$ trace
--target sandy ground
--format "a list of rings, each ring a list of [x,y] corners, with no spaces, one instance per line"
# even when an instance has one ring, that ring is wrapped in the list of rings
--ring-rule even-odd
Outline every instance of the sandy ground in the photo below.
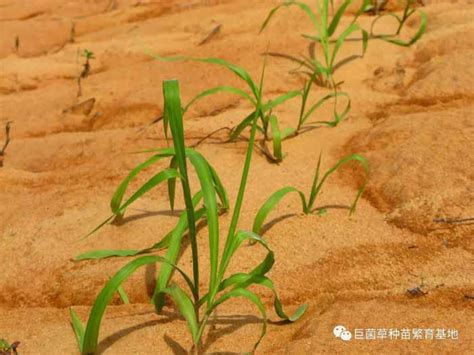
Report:
[[[163,55],[217,56],[243,66],[258,76],[265,49],[296,54],[305,53],[305,42],[298,34],[310,31],[310,23],[297,9],[282,12],[262,35],[256,35],[263,18],[277,1],[230,1],[178,0],[118,1],[0,0],[0,126],[11,120],[11,140],[0,173],[0,338],[20,341],[20,354],[74,354],[78,352],[67,309],[73,305],[83,320],[102,285],[126,260],[75,263],[72,258],[82,252],[99,248],[139,248],[155,243],[177,220],[169,214],[165,187],[158,188],[131,208],[121,226],[109,225],[88,240],[79,239],[109,214],[108,203],[117,185],[143,157],[129,152],[166,145],[161,124],[148,125],[162,113],[161,81],[178,77],[184,102],[206,87],[241,83],[224,70],[200,63],[160,63],[143,54],[146,46]],[[287,199],[271,216],[272,222],[264,235],[276,253],[277,263],[271,273],[284,303],[291,311],[304,302],[310,307],[303,319],[289,326],[272,322],[258,352],[299,354],[374,353],[472,354],[474,347],[474,226],[432,222],[436,218],[465,218],[474,216],[474,122],[471,117],[474,100],[474,37],[473,8],[470,1],[430,1],[424,9],[430,21],[424,38],[412,48],[397,47],[381,42],[371,42],[365,58],[340,69],[337,75],[352,98],[351,117],[336,128],[318,128],[284,142],[285,160],[279,165],[272,165],[258,152],[254,157],[240,228],[250,228],[255,213],[271,192],[289,184],[308,191],[319,153],[322,149],[325,169],[348,153],[358,152],[368,158],[371,166],[370,182],[354,217],[348,218],[346,209],[330,209],[325,216],[301,215],[296,195]],[[146,300],[156,271],[150,267],[136,274],[124,286],[133,304],[121,306],[118,298],[108,310],[101,333],[101,351],[106,354],[153,354],[184,353],[192,346],[185,323],[171,305],[158,317]],[[238,300],[221,308],[212,322],[215,327],[205,338],[206,352],[249,352],[261,328],[257,310]],[[235,124],[248,113],[248,105],[234,96],[222,95],[201,101],[184,118],[189,145],[218,128]],[[237,192],[246,142],[226,143],[224,132],[198,147],[216,168],[233,200]],[[355,340],[346,343],[332,336],[333,326],[341,324],[350,329],[458,329],[460,339],[408,340]],[[356,171],[347,168],[328,183],[317,205],[350,204],[360,178]],[[295,66],[281,59],[269,59],[265,95],[269,98],[300,87],[303,79],[288,72]],[[235,257],[231,270],[249,270],[263,255],[260,249],[247,246]],[[82,60],[76,53],[86,48],[94,52],[90,76],[82,81],[82,96],[77,99],[77,78]],[[300,104],[295,99],[276,111],[283,126],[294,125]],[[205,229],[198,234],[203,262],[207,264]],[[223,25],[219,34],[203,45],[198,44],[219,24]],[[359,53],[361,44],[347,43],[342,54]],[[427,294],[410,298],[406,290],[419,286]],[[189,270],[190,251],[187,247],[179,262]],[[94,106],[71,109],[75,104],[94,98]],[[270,310],[272,295],[259,291]],[[416,30],[418,21],[408,22],[407,34]],[[319,119],[328,118],[329,108],[318,111]],[[148,178],[152,170],[141,175],[134,187]],[[317,87],[312,94],[315,99],[326,92]],[[223,231],[229,223],[230,216],[222,216]]]

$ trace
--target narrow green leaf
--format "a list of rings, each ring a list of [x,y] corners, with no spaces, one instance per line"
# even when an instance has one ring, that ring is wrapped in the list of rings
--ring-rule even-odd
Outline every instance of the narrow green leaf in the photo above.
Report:
[[[283,159],[281,144],[282,139],[280,130],[278,125],[278,121],[275,115],[271,115],[270,118],[269,118],[272,130],[273,153],[274,156],[277,161],[277,162],[281,162]]]
[[[176,178],[171,178],[167,180],[168,186],[168,194],[171,212],[172,211],[173,213],[174,209],[175,202],[176,184]],[[176,160],[177,159],[173,156],[171,160],[170,161],[169,168],[172,169],[176,169],[178,168]]]
[[[82,353],[84,338],[84,334],[85,332],[83,323],[82,323],[77,314],[71,307],[69,308],[71,320],[71,324],[73,328],[79,349],[80,352]]]
[[[330,62],[331,67],[333,66],[336,56],[340,48],[348,36],[354,32],[360,29],[360,27],[356,24],[352,24],[346,28],[340,35],[337,39],[335,44],[333,50]]]
[[[261,207],[257,213],[255,217],[252,229],[253,233],[259,234],[267,216],[276,206],[284,196],[291,192],[296,192],[300,196],[303,206],[303,210],[306,210],[306,202],[305,197],[303,193],[297,189],[293,187],[284,187],[271,195]]]
[[[347,101],[346,107],[341,115],[338,114],[336,105],[337,101],[335,102],[334,107],[334,119],[331,121],[318,121],[310,123],[312,124],[329,124],[336,125],[345,118],[350,110],[351,105],[351,101],[349,96],[347,93],[343,92],[336,91],[325,96],[312,105],[303,116],[301,120],[301,125],[305,124],[306,122],[313,113],[325,103],[331,99],[339,97],[346,97]]]
[[[253,112],[240,122],[237,126],[233,128],[230,134],[230,138],[231,140],[235,140],[242,132],[245,128],[251,125],[255,116],[255,111],[253,111]]]
[[[357,203],[365,188],[368,178],[369,172],[369,168],[367,160],[363,157],[357,154],[353,154],[345,157],[340,160],[324,174],[323,178],[320,180],[319,184],[313,186],[311,193],[311,200],[308,205],[308,209],[312,210],[315,201],[319,193],[327,178],[342,166],[352,161],[357,161],[362,167],[365,173],[365,178],[363,183],[359,188],[355,198],[351,206],[350,214],[354,213],[356,208]]]
[[[265,105],[264,104],[262,109],[263,113],[265,113],[280,105],[290,99],[301,95],[301,91],[297,90],[294,90],[281,95],[276,98],[272,100],[269,100]]]
[[[214,302],[208,312],[210,315],[214,309],[221,304],[228,300],[232,298],[239,297],[243,297],[247,299],[257,306],[262,316],[263,320],[262,332],[258,340],[255,344],[253,349],[255,350],[258,346],[266,333],[267,325],[267,317],[265,307],[260,299],[257,295],[250,291],[243,288],[238,288],[230,291],[222,296]]]
[[[250,102],[251,104],[255,105],[255,100],[249,95],[244,91],[235,87],[231,86],[219,86],[209,89],[205,90],[199,94],[194,97],[184,108],[184,112],[186,112],[192,104],[193,104],[197,101],[207,96],[222,92],[227,92],[235,94],[244,98]]]
[[[425,13],[421,11],[419,12],[421,19],[421,21],[420,26],[418,30],[412,38],[406,41],[398,39],[392,38],[392,36],[381,36],[381,39],[388,42],[396,45],[401,46],[407,47],[412,45],[417,42],[426,31],[427,23],[427,17]]]
[[[214,64],[222,66],[231,71],[248,84],[253,94],[257,97],[258,91],[256,86],[248,72],[244,69],[238,66],[219,58],[198,58],[181,56],[171,57],[163,57],[157,54],[153,53],[148,49],[145,49],[145,52],[152,57],[161,61],[168,62],[176,62],[193,61]]]
[[[268,24],[271,19],[278,10],[282,7],[287,7],[292,5],[296,5],[297,6],[307,14],[315,28],[319,28],[319,26],[316,15],[315,14],[308,5],[302,2],[291,0],[285,2],[285,3],[274,8],[273,8],[267,16],[260,29],[259,33],[261,33],[265,28]]]
[[[122,285],[120,285],[117,289],[119,296],[124,304],[129,304],[130,302],[127,294]]]
[[[173,154],[166,154],[166,152],[162,150],[157,154],[151,157],[143,163],[140,164],[132,170],[119,186],[115,192],[111,200],[110,206],[113,213],[116,214],[118,213],[124,195],[129,184],[136,176],[139,173],[146,168],[150,166],[158,161],[163,158]]]
[[[342,16],[346,10],[348,6],[352,3],[352,0],[345,0],[338,9],[335,14],[332,20],[328,29],[328,36],[332,36],[334,33],[340,21]]]
[[[110,279],[99,294],[90,312],[89,318],[84,335],[82,354],[92,354],[97,352],[97,348],[99,335],[100,325],[107,306],[113,298],[119,286],[132,274],[140,267],[145,265],[159,262],[160,263],[170,263],[167,260],[159,256],[144,256],[134,260],[123,267]],[[188,284],[192,282],[182,270],[174,266],[183,276]]]
[[[196,319],[196,315],[194,309],[194,305],[189,297],[180,287],[174,284],[169,287],[161,291],[169,295],[170,295],[173,300],[178,307],[179,311],[185,318],[192,335],[194,343],[196,345],[199,341],[198,331],[199,329],[198,320]]]
[[[175,179],[180,176],[176,169],[165,169],[151,178],[134,193],[124,204],[119,207],[117,213],[122,214],[126,208],[149,191],[161,183],[167,180],[171,179]]]

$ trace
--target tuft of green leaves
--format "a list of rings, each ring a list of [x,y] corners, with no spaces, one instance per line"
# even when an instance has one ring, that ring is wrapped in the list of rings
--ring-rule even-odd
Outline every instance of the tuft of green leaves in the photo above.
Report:
[[[287,194],[294,192],[299,195],[302,205],[302,212],[305,214],[309,214],[315,211],[314,206],[316,200],[329,176],[339,169],[343,166],[351,162],[357,162],[364,169],[365,178],[358,190],[355,198],[349,210],[349,214],[354,214],[358,201],[365,189],[369,173],[369,168],[367,160],[359,154],[352,154],[341,159],[333,166],[324,173],[324,174],[320,179],[321,155],[319,157],[310,191],[308,195],[306,195],[300,190],[294,187],[290,186],[282,188],[275,192],[266,200],[257,213],[254,220],[252,231],[259,234],[262,232],[262,228],[267,217],[270,213]]]
[[[363,14],[374,8],[370,0],[363,0],[359,8],[353,16],[351,21],[345,28],[341,28],[341,20],[347,12],[349,6],[354,0],[344,0],[336,9],[332,6],[333,2],[329,0],[321,0],[316,2],[316,9],[314,10],[308,5],[300,1],[294,0],[288,0],[277,6],[270,11],[260,29],[260,33],[266,28],[277,11],[285,7],[296,6],[306,13],[314,27],[315,33],[310,35],[302,34],[305,38],[311,41],[308,47],[309,56],[295,57],[287,54],[275,53],[268,53],[271,55],[288,59],[298,64],[301,72],[307,74],[317,85],[335,88],[340,84],[335,81],[334,76],[335,71],[342,66],[356,59],[363,57],[367,49],[369,40],[374,39],[380,39],[396,45],[409,46],[418,41],[426,30],[427,18],[424,12],[415,9],[411,7],[413,0],[407,0],[402,16],[394,13],[381,13],[374,18],[370,27],[370,32],[359,25],[357,21]],[[343,44],[356,32],[360,32],[361,36],[358,40],[362,42],[361,54],[354,55],[338,60],[338,55]],[[382,17],[390,16],[396,19],[399,25],[395,34],[374,35],[374,26]],[[419,13],[421,20],[419,29],[411,39],[405,40],[398,38],[406,22],[415,12]],[[315,52],[316,43],[321,50],[322,54],[319,58]]]
[[[255,84],[246,71],[225,65],[240,74],[253,90],[257,108],[252,118],[250,136],[240,185],[224,247],[219,255],[221,234],[218,218],[219,214],[218,198],[228,201],[222,197],[224,190],[214,170],[199,152],[185,147],[183,123],[182,117],[183,111],[180,100],[178,81],[164,81],[163,88],[165,107],[165,116],[169,124],[173,141],[173,148],[162,150],[155,150],[155,155],[130,173],[117,190],[112,200],[111,207],[115,215],[122,214],[127,206],[162,181],[180,178],[186,210],[181,214],[177,226],[158,243],[147,249],[136,251],[100,251],[80,257],[80,259],[138,255],[156,250],[156,245],[167,248],[165,256],[146,255],[138,257],[121,268],[107,283],[99,294],[91,310],[85,328],[76,313],[71,309],[71,322],[82,354],[97,353],[100,327],[106,309],[116,292],[120,292],[121,285],[137,270],[145,265],[158,263],[161,265],[154,293],[151,300],[157,312],[162,311],[165,295],[169,296],[185,319],[191,334],[195,349],[199,349],[203,333],[207,325],[209,318],[218,306],[236,297],[243,297],[256,306],[263,319],[262,331],[254,347],[256,348],[266,332],[267,318],[265,307],[259,296],[248,288],[253,285],[265,287],[272,291],[275,298],[274,305],[276,313],[281,319],[292,322],[300,318],[306,309],[306,305],[301,306],[292,316],[284,312],[273,283],[266,275],[274,265],[274,254],[267,244],[258,234],[237,229],[247,182],[257,129],[257,123],[262,111],[261,95],[262,91],[263,75],[259,85]],[[261,245],[266,251],[266,255],[262,262],[250,271],[227,275],[228,264],[244,241],[252,241]],[[156,176],[162,176],[146,183],[124,203],[122,202],[127,186],[137,173],[165,156],[172,157],[172,168],[167,169],[169,178],[165,179],[160,171]],[[196,231],[196,223],[204,214],[206,219],[210,254],[209,281],[206,292],[202,294],[199,280],[201,267]],[[188,231],[192,252],[193,275],[189,276],[177,266],[182,239],[186,229]],[[188,175],[188,159],[198,175],[200,190],[192,196]],[[187,290],[170,281],[175,271],[184,279]],[[196,206],[202,200],[204,205],[196,211]],[[173,174],[169,173],[169,169],[174,169]]]

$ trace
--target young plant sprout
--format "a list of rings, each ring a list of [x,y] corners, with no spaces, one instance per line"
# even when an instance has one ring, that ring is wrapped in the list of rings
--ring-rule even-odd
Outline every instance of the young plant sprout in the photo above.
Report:
[[[314,206],[316,200],[322,188],[328,177],[344,165],[352,161],[358,162],[363,169],[365,174],[365,179],[359,188],[355,198],[350,208],[350,215],[355,211],[357,203],[365,188],[369,172],[368,162],[365,158],[357,154],[344,157],[340,160],[324,174],[320,180],[320,175],[321,155],[320,155],[311,187],[309,195],[307,196],[300,190],[293,187],[285,187],[272,194],[260,208],[255,217],[252,230],[255,233],[260,234],[265,221],[268,215],[286,195],[292,192],[296,192],[300,197],[302,204],[302,209],[304,214],[309,214],[315,211]]]
[[[294,0],[289,0],[271,10],[261,27],[260,32],[265,29],[277,11],[283,7],[297,6],[307,14],[317,34],[313,35],[302,34],[305,38],[311,41],[309,48],[309,57],[303,56],[299,58],[284,54],[274,53],[268,54],[286,58],[298,63],[303,69],[299,71],[309,76],[317,85],[335,88],[340,84],[334,80],[334,72],[342,66],[364,55],[370,39],[378,39],[402,46],[410,46],[422,36],[426,29],[427,17],[423,12],[419,12],[421,20],[420,27],[413,37],[407,41],[398,38],[405,23],[416,11],[410,7],[412,0],[408,0],[402,16],[392,13],[385,13],[377,15],[372,21],[370,33],[359,25],[357,21],[364,12],[373,8],[370,0],[364,0],[348,25],[343,29],[339,29],[342,17],[344,16],[353,0],[344,0],[334,13],[331,19],[329,7],[334,3],[329,0],[316,0],[316,11],[312,10],[310,6],[302,2]],[[337,60],[339,52],[342,46],[354,32],[361,32],[362,50],[361,55],[352,55],[341,60]],[[376,23],[381,17],[390,16],[398,20],[399,25],[395,34],[386,34],[376,35],[373,30]],[[322,52],[322,58],[318,58],[315,53],[315,44],[318,44]]]
[[[18,354],[17,349],[20,343],[19,341],[16,341],[11,344],[7,341],[4,339],[0,338],[0,354],[3,355]]]
[[[82,93],[81,79],[84,79],[88,77],[90,73],[90,61],[91,59],[95,59],[94,53],[92,51],[85,49],[81,56],[85,58],[85,62],[84,62],[82,70],[78,77],[77,84],[78,82],[78,90],[77,97],[81,97]]]
[[[86,328],[71,309],[72,322],[81,353],[88,354],[97,352],[100,326],[106,307],[123,282],[140,267],[149,264],[161,263],[161,267],[152,301],[157,312],[161,312],[165,302],[165,295],[170,297],[186,321],[192,337],[194,352],[200,352],[203,334],[209,319],[218,306],[235,297],[243,297],[258,307],[263,319],[262,332],[254,347],[256,348],[266,332],[267,318],[265,307],[258,295],[248,288],[253,285],[263,286],[271,290],[275,297],[275,311],[280,318],[287,321],[295,321],[304,313],[306,306],[300,306],[293,316],[289,316],[284,312],[273,283],[266,275],[274,265],[274,254],[265,241],[255,233],[237,229],[253,152],[258,119],[262,113],[261,99],[263,76],[259,87],[253,82],[247,72],[238,69],[221,60],[220,64],[238,73],[251,87],[257,107],[251,122],[251,131],[240,185],[224,247],[221,255],[219,255],[219,244],[222,237],[218,219],[219,211],[217,199],[222,193],[216,185],[216,176],[215,172],[200,153],[185,146],[181,104],[178,81],[173,80],[163,82],[164,106],[164,119],[170,127],[173,143],[173,148],[154,150],[155,155],[149,160],[135,169],[135,175],[145,165],[149,166],[163,157],[172,157],[172,167],[160,172],[132,196],[140,196],[161,181],[179,178],[186,208],[174,230],[168,235],[166,256],[147,255],[139,257],[124,266],[109,280],[98,296],[91,310]],[[229,276],[226,272],[231,259],[245,240],[254,241],[262,246],[268,252],[261,263],[248,273],[241,272]],[[197,221],[202,215],[206,216],[210,254],[210,279],[206,292],[202,292],[199,281],[202,267],[200,261],[197,240]],[[182,238],[187,228],[192,252],[192,276],[187,275],[177,264]],[[200,190],[193,195],[189,181],[188,166],[187,159],[193,165],[199,180]],[[176,284],[170,283],[174,270],[182,276],[188,288],[188,292]],[[120,198],[113,201],[113,206],[119,214],[125,210],[128,200],[123,205]],[[119,186],[122,196],[130,179],[130,174],[126,183]],[[196,210],[197,205],[202,198],[204,206]],[[174,187],[171,192],[174,200]],[[143,253],[149,253],[154,250],[148,250]]]
[[[308,107],[307,102],[310,90],[314,81],[310,80],[304,86],[303,90],[293,90],[283,94],[272,100],[268,100],[261,105],[257,129],[262,135],[259,146],[257,146],[266,157],[272,162],[278,163],[282,161],[284,156],[282,150],[282,141],[299,133],[302,129],[317,125],[324,125],[335,126],[348,116],[350,108],[350,100],[348,94],[341,92],[336,92],[326,95],[314,104]],[[194,61],[220,65],[228,69],[248,84],[249,88],[249,92],[233,86],[219,86],[205,90],[198,94],[183,107],[183,112],[187,112],[188,110],[195,102],[208,96],[223,92],[235,94],[249,101],[253,107],[253,111],[230,130],[229,136],[229,140],[232,141],[238,138],[244,130],[250,127],[254,116],[258,109],[257,101],[252,97],[255,93],[255,84],[249,84],[252,80],[246,71],[242,68],[221,59],[213,58],[169,57],[162,57],[148,51],[149,55],[159,60],[172,62],[181,61]],[[288,127],[281,129],[276,115],[273,114],[273,109],[296,97],[302,97],[302,105],[300,113],[298,117],[298,122],[296,128]],[[334,119],[329,121],[319,121],[307,122],[313,113],[326,102],[334,98]],[[339,114],[336,108],[338,97],[346,97],[347,103],[343,112]],[[272,154],[267,148],[266,142],[272,140],[273,150]],[[207,138],[224,128],[221,128],[206,137]],[[167,129],[167,123],[164,119],[165,133]]]

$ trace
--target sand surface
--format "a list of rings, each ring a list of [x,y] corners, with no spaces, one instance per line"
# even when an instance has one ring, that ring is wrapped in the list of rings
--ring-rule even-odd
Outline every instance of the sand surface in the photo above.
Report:
[[[305,42],[299,34],[312,30],[304,14],[295,9],[281,12],[262,35],[257,32],[267,12],[279,1],[207,0],[91,0],[87,1],[35,0],[0,0],[0,142],[4,142],[3,126],[11,120],[11,141],[0,169],[0,338],[20,341],[20,354],[78,354],[76,342],[69,322],[68,307],[73,306],[83,320],[107,278],[127,262],[122,259],[74,263],[73,259],[79,253],[95,249],[141,248],[153,244],[174,225],[177,216],[170,215],[165,186],[159,187],[131,207],[122,225],[108,225],[87,240],[79,239],[109,215],[109,200],[117,185],[145,156],[128,153],[142,149],[167,146],[161,123],[149,125],[162,113],[161,81],[165,79],[179,78],[184,103],[206,87],[242,84],[225,70],[204,64],[158,62],[143,53],[146,46],[161,55],[217,56],[243,66],[256,77],[261,69],[263,52],[267,49],[294,54],[306,53]],[[302,303],[310,304],[306,315],[293,325],[272,323],[257,353],[322,354],[361,353],[412,354],[471,354],[474,347],[474,225],[433,222],[437,218],[474,218],[474,121],[472,117],[474,101],[474,8],[470,1],[435,1],[424,7],[430,21],[424,38],[410,49],[375,41],[370,43],[365,58],[340,69],[336,75],[352,98],[351,116],[336,128],[317,128],[283,142],[286,157],[280,165],[271,164],[258,152],[254,155],[240,228],[250,229],[255,213],[271,192],[289,184],[308,191],[321,149],[324,170],[349,153],[361,153],[371,162],[371,180],[354,216],[348,218],[347,209],[329,209],[326,215],[302,215],[297,195],[288,197],[271,216],[264,235],[275,252],[277,261],[270,274],[287,309],[294,310]],[[133,304],[121,305],[118,297],[107,311],[100,337],[100,350],[105,354],[183,354],[192,346],[185,322],[170,304],[159,317],[147,301],[156,269],[140,270],[124,286]],[[261,320],[253,307],[239,300],[223,306],[212,321],[213,328],[204,338],[206,352],[249,352],[260,333]],[[249,113],[249,105],[232,95],[219,95],[199,102],[185,116],[186,141],[191,144],[218,128],[234,125]],[[219,173],[233,202],[236,196],[246,147],[245,141],[226,143],[224,131],[198,147]],[[334,337],[331,329],[340,323],[350,329],[426,328],[459,330],[458,340],[356,340],[346,343]],[[349,168],[335,175],[326,186],[316,205],[350,205],[361,177],[357,169]],[[269,99],[302,86],[303,78],[289,72],[295,65],[281,59],[269,58],[264,95]],[[265,254],[257,247],[243,247],[232,262],[231,271],[250,270]],[[77,98],[77,78],[83,60],[77,52],[86,48],[95,52],[89,77],[82,81],[82,97]],[[294,126],[300,100],[294,100],[276,110],[282,126]],[[204,270],[208,263],[205,228],[198,233]],[[360,43],[350,42],[342,50],[343,56],[360,52]],[[179,262],[189,271],[191,252],[187,246]],[[272,295],[260,290],[273,322]],[[410,298],[406,290],[419,287],[427,294]],[[332,112],[327,106],[317,112],[317,119],[327,119]],[[155,170],[146,170],[132,186],[145,182]],[[221,31],[206,43],[198,45],[219,24]],[[409,21],[405,36],[415,31],[419,22]],[[326,94],[323,88],[313,88],[313,99]],[[224,232],[230,221],[230,214],[220,220]],[[93,106],[74,105],[95,98]],[[393,24],[381,23],[381,31]],[[208,281],[206,270],[201,283]]]

